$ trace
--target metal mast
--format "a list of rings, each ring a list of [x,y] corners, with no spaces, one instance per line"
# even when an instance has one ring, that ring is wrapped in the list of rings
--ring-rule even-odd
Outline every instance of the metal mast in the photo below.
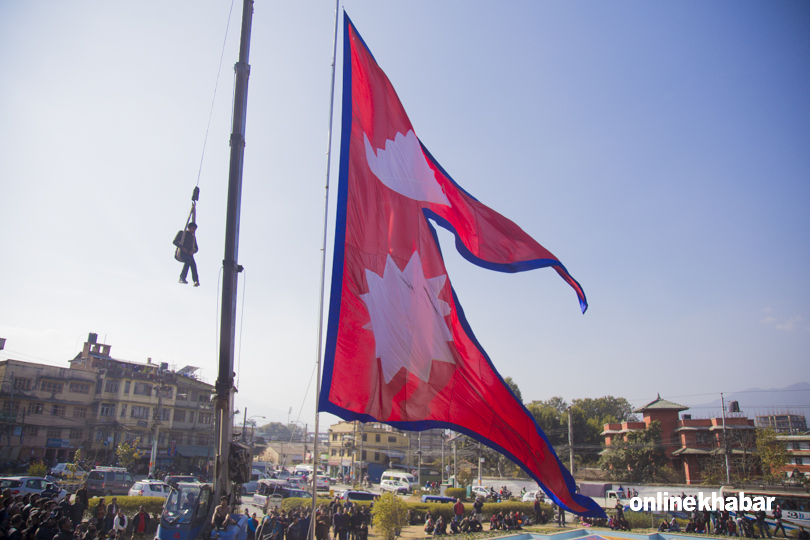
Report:
[[[234,354],[235,329],[238,273],[243,269],[237,263],[241,205],[242,180],[244,165],[245,130],[249,73],[250,69],[248,62],[253,9],[253,0],[244,0],[243,5],[239,59],[235,66],[235,80],[233,122],[230,143],[230,160],[224,257],[223,264],[223,281],[218,376],[215,387],[216,393],[215,409],[216,419],[216,441],[217,445],[214,488],[214,506],[223,495],[229,497],[230,504],[234,504],[234,496],[228,470],[230,451],[230,441],[233,432]]]

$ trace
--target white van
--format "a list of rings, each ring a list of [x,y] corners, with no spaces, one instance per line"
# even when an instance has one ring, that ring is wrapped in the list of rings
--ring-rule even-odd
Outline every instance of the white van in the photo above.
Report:
[[[391,470],[386,470],[381,477],[381,482],[383,481],[390,480],[398,483],[403,486],[408,488],[408,491],[413,491],[414,488],[417,488],[417,479],[411,474],[403,471]]]

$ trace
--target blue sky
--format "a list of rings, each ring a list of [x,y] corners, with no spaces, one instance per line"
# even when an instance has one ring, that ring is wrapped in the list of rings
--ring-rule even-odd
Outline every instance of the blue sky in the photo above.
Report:
[[[472,266],[455,253],[450,235],[440,231],[450,279],[474,331],[502,375],[516,378],[526,399],[625,396],[639,406],[655,398],[775,387],[810,379],[810,279],[810,6],[805,2],[381,2],[346,0],[343,5],[397,91],[421,140],[450,175],[472,195],[513,220],[559,257],[586,292],[591,308],[582,316],[572,290],[550,269],[506,276]],[[241,4],[233,8],[216,99],[213,95],[230,7],[227,1],[54,2],[34,1],[0,3],[0,249],[4,263],[0,272],[0,336],[9,340],[0,356],[65,365],[90,332],[97,332],[119,359],[199,366],[210,383],[216,379],[219,269],[223,253],[231,106]],[[254,13],[239,262],[244,265],[237,322],[239,386],[236,405],[275,420],[286,420],[289,408],[312,424],[315,382],[302,402],[315,362],[334,2],[257,2]],[[200,179],[200,289],[179,285],[171,240],[184,222],[200,165],[209,112],[213,110]],[[335,130],[332,184],[335,188],[339,135]],[[329,256],[336,195],[330,195]]]

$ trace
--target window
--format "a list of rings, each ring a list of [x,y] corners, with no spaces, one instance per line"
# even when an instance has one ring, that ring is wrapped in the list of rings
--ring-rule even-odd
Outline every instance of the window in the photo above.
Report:
[[[196,438],[196,445],[200,446],[204,446],[209,444],[209,438],[207,434],[203,434],[201,435],[197,435]]]
[[[344,455],[344,450],[342,449],[341,448],[339,456],[340,455],[342,458]]]
[[[162,421],[166,421],[166,422],[170,421],[171,417],[171,409],[167,409],[165,408],[161,410],[162,414]]]
[[[69,391],[73,393],[89,394],[91,385],[89,383],[69,382]]]
[[[120,416],[124,418],[126,417],[127,405],[128,404],[123,404],[121,405]]]
[[[73,413],[73,417],[78,418],[85,418],[87,414],[87,408],[85,407],[74,407]]]
[[[798,442],[793,442],[792,445],[793,449],[796,450],[800,450],[800,443]]]
[[[46,432],[47,437],[50,438],[61,438],[62,433],[62,429],[60,428],[48,428]]]
[[[711,434],[706,432],[697,432],[696,435],[697,444],[710,444],[711,440]]]
[[[362,435],[362,440],[363,442],[367,442],[368,440],[367,435],[368,434],[364,433]]]
[[[164,432],[160,432],[158,436],[158,444],[161,445],[161,446],[166,444],[166,435]]]
[[[133,394],[138,395],[151,396],[152,386],[148,384],[140,382],[136,382],[134,385]]]
[[[32,380],[27,378],[14,378],[14,386],[15,390],[28,391],[32,388]]]
[[[27,436],[34,437],[38,436],[38,426],[25,426],[23,430],[23,435]]]
[[[69,438],[72,439],[79,440],[83,439],[84,435],[84,430],[80,429],[70,429],[69,434]]]
[[[388,442],[391,443],[396,443],[397,441],[397,437],[395,436],[388,436]]]
[[[140,419],[149,419],[150,407],[138,406],[133,405],[131,408],[131,412],[130,417]]]
[[[796,456],[798,457],[795,457],[795,465],[803,465],[803,459],[804,458]]]
[[[28,412],[30,414],[43,414],[44,410],[44,404],[42,403],[35,403],[31,402],[33,403],[29,403]]]
[[[332,449],[331,452],[331,456],[335,456],[337,455],[337,451],[336,449]]]
[[[367,458],[367,451],[365,450],[364,449],[361,453],[361,458],[362,460],[366,460]]]
[[[194,413],[193,411],[189,411],[188,417],[188,421],[189,423],[193,423],[194,421]]]
[[[125,394],[129,394],[131,389],[131,381],[127,380],[125,381],[124,392]]]
[[[381,460],[380,459],[380,454],[379,452],[375,452],[374,456],[374,460],[377,461]]]
[[[96,431],[95,437],[95,441],[99,442],[106,441],[109,437],[109,432],[103,431]],[[92,480],[92,476],[91,474],[91,478]]]
[[[104,417],[113,417],[115,414],[115,404],[111,403],[102,403],[99,412],[99,416]]]
[[[210,401],[210,394],[207,394],[202,392],[199,394],[198,401],[201,402],[206,402]]]
[[[58,393],[62,393],[63,389],[63,383],[43,380],[40,385],[40,390],[44,392]]]
[[[197,401],[198,399],[198,391],[196,390],[191,390],[189,396],[191,401]]]
[[[178,387],[178,390],[176,395],[176,399],[182,401],[186,401],[188,397],[188,389]]]
[[[66,406],[64,405],[54,404],[52,407],[52,415],[55,416],[59,416],[64,417],[66,412]]]
[[[108,393],[113,393],[117,394],[119,390],[119,382],[117,381],[112,380],[110,381],[106,381],[104,391]]]
[[[185,422],[185,410],[175,409],[174,414],[174,421],[177,422]]]
[[[20,402],[18,401],[10,402],[12,401],[7,401],[3,403],[3,412],[7,412],[16,413],[20,410]]]
[[[164,386],[163,389],[163,394],[165,398],[170,399],[173,397],[174,389],[173,387],[169,386]]]
[[[380,441],[381,443],[381,435],[379,434],[375,434],[375,442],[379,443]]]
[[[337,441],[338,439],[338,434],[336,433],[332,433],[332,441]]]
[[[199,423],[204,424],[211,424],[212,422],[212,414],[210,413],[200,413],[198,419]]]

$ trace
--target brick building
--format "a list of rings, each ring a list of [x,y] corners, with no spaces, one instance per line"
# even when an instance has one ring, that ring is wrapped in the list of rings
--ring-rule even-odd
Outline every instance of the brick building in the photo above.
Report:
[[[627,422],[604,425],[603,434],[608,452],[612,443],[631,431],[646,429],[652,422],[658,420],[661,424],[663,449],[673,468],[683,473],[687,484],[701,483],[701,471],[713,456],[724,455],[723,434],[723,418],[692,419],[690,414],[679,415],[690,408],[662,399],[659,394],[657,399],[633,411],[644,415],[641,422]],[[725,419],[726,433],[731,454],[738,455],[750,451],[755,429],[753,420],[736,415]]]

